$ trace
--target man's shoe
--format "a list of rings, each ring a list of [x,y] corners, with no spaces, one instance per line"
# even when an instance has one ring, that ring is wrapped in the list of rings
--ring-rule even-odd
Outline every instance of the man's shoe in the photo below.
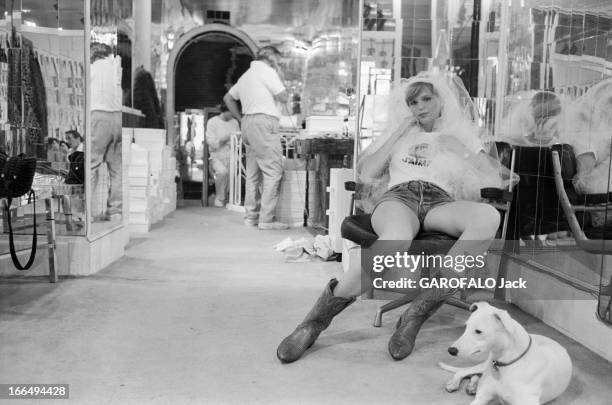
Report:
[[[244,224],[247,226],[254,226],[252,227],[258,226],[258,220],[256,219],[251,219],[248,218],[244,219]]]
[[[260,222],[258,226],[260,230],[284,230],[289,229],[289,225],[276,221],[274,222],[270,222],[264,223]]]
[[[218,207],[221,208],[225,207],[225,203],[217,199],[215,199],[214,202],[214,207]]]

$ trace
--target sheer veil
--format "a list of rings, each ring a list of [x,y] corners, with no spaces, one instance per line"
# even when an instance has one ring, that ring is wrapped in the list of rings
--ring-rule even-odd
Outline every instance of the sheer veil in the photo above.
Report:
[[[607,182],[612,171],[610,163],[612,142],[612,79],[607,79],[593,86],[584,94],[573,102],[568,109],[567,125],[563,132],[563,141],[573,146],[576,154],[591,152],[596,156],[596,166],[589,173],[579,172],[574,181],[574,185],[577,191],[583,193],[607,193],[612,187],[612,183]]]
[[[581,151],[587,151],[594,152],[599,159],[605,158],[610,152],[610,145],[612,134],[612,78],[602,81],[590,88],[587,92],[577,99],[569,106],[568,110],[565,129],[563,133],[563,138],[564,142],[574,145],[578,144]]]
[[[375,152],[388,142],[395,142],[397,133],[407,134],[413,131],[423,131],[406,103],[407,89],[413,84],[419,82],[430,83],[441,100],[442,106],[441,115],[435,123],[434,131],[454,136],[467,145],[474,144],[474,138],[481,144],[488,157],[485,169],[482,162],[470,162],[454,154],[452,150],[445,150],[446,167],[435,168],[447,171],[449,176],[453,176],[451,190],[447,190],[457,199],[478,200],[480,186],[502,187],[504,173],[509,179],[509,171],[504,172],[497,156],[496,149],[491,137],[477,125],[478,114],[475,105],[460,78],[449,72],[443,72],[433,69],[395,83],[388,98],[387,122],[384,131],[361,154],[357,163],[357,178],[362,187],[360,202],[358,207],[365,212],[371,212],[380,196],[387,190],[388,178],[388,168],[383,174],[376,178],[367,178],[363,169],[364,162],[371,163]],[[390,155],[379,158],[386,160],[385,164],[387,168]],[[451,172],[462,173],[461,177],[452,174]]]
[[[505,113],[500,128],[500,133],[497,139],[513,145],[526,146],[539,146],[546,147],[560,142],[562,137],[562,130],[568,126],[568,98],[562,95],[547,91],[539,90],[520,91],[507,99],[504,106]]]

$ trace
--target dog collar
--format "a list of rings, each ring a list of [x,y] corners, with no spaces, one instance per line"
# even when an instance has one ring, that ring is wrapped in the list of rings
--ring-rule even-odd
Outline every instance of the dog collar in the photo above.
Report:
[[[493,365],[493,367],[497,370],[502,367],[510,366],[511,365],[515,363],[525,356],[526,354],[529,350],[532,344],[532,338],[530,334],[529,337],[529,342],[527,347],[523,352],[523,353],[513,360],[509,362],[502,362],[495,360],[492,361]]]

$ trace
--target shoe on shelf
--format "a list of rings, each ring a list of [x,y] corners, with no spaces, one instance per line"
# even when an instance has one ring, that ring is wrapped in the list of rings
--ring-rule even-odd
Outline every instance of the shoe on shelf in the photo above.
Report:
[[[284,230],[289,229],[289,225],[276,221],[272,222],[268,222],[264,223],[260,222],[258,226],[259,230]]]
[[[214,202],[214,207],[218,207],[221,208],[225,207],[225,203],[217,199],[215,199]]]
[[[258,219],[253,219],[245,218],[244,220],[244,224],[247,226],[258,226]]]

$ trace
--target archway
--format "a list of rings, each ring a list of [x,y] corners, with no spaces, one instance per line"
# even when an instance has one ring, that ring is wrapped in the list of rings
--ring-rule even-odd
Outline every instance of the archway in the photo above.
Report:
[[[258,49],[257,45],[246,33],[228,25],[220,24],[207,24],[207,25],[195,28],[181,36],[176,42],[169,56],[167,71],[166,110],[167,140],[167,144],[173,145],[176,137],[174,122],[176,95],[176,86],[175,77],[177,64],[182,54],[189,46],[193,42],[204,35],[211,34],[220,34],[235,38],[239,42],[241,42],[255,55]]]

